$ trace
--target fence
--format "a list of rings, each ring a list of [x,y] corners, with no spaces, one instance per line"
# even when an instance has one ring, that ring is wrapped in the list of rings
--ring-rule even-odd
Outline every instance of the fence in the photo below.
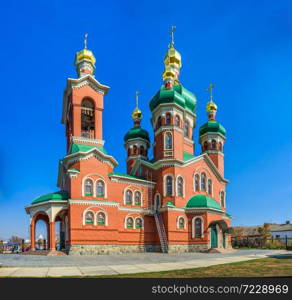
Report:
[[[292,238],[286,236],[284,237],[271,237],[251,236],[245,236],[243,237],[231,237],[232,245],[235,248],[245,247],[252,248],[275,249],[281,249],[292,250]]]

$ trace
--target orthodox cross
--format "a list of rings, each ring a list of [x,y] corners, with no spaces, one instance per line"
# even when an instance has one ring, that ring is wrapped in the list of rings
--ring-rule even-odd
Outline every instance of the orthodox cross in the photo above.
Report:
[[[176,26],[172,25],[171,28],[171,34],[170,32],[171,38],[171,45],[170,43],[171,47],[174,47],[174,32],[176,28]]]
[[[87,32],[84,36],[84,47],[86,50],[87,46],[87,42],[88,34]]]
[[[138,102],[139,98],[138,100],[140,93],[139,91],[136,91],[136,106],[138,109]]]
[[[211,83],[210,83],[208,88],[205,90],[209,90],[210,92],[210,99],[212,102],[213,98],[213,91],[212,91],[215,86]]]

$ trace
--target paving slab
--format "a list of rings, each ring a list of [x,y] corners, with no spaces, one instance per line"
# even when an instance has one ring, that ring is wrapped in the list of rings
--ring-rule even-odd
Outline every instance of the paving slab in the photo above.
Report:
[[[5,277],[10,276],[19,269],[21,268],[0,268],[0,277]]]
[[[78,267],[51,267],[48,272],[47,275],[47,276],[52,277],[72,276],[82,276],[82,274]]]
[[[96,266],[98,267],[92,266],[94,267],[79,267],[80,271],[81,271],[82,275],[87,276],[95,276],[104,275],[112,275],[117,274],[119,273],[115,271],[107,266]]]
[[[46,277],[49,269],[47,266],[46,268],[42,267],[43,268],[20,268],[13,273],[12,276],[15,277]]]
[[[109,265],[108,267],[114,271],[120,274],[135,273],[140,273],[145,271],[145,270],[138,267],[134,265]]]

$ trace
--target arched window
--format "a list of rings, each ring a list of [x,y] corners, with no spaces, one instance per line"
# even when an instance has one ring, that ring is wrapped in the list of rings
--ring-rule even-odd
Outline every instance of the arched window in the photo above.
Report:
[[[183,196],[184,192],[184,186],[183,188],[184,182],[183,184],[183,179],[182,177],[178,177],[177,182],[177,195],[179,196]]]
[[[126,221],[126,227],[129,228],[133,228],[133,218],[132,217],[128,217]]]
[[[128,156],[132,155],[131,154],[131,148],[129,146],[128,151]]]
[[[166,195],[168,196],[172,195],[173,191],[172,193],[173,189],[173,180],[172,176],[167,176],[166,179]]]
[[[172,149],[172,134],[170,132],[166,132],[168,133],[165,133],[165,149]]]
[[[206,151],[208,150],[208,143],[206,140],[203,145],[203,150]]]
[[[162,124],[162,119],[160,115],[158,118],[157,124],[157,128],[160,128]]]
[[[144,147],[142,144],[140,147],[140,155],[145,155],[144,151]]]
[[[202,236],[202,222],[201,218],[196,218],[194,224],[195,229],[194,227],[195,236],[197,238],[201,238]]]
[[[189,121],[185,121],[184,126],[184,135],[185,137],[189,137]]]
[[[212,195],[212,180],[210,179],[208,179],[208,194]]]
[[[157,210],[161,207],[160,195],[158,194],[156,194],[154,201],[154,209]]]
[[[175,120],[175,125],[179,127],[180,127],[180,119],[179,115],[176,115]]]
[[[200,187],[200,179],[199,174],[195,174],[195,183],[194,181],[195,187],[195,191],[199,191]]]
[[[99,180],[98,182],[97,180],[96,191],[96,196],[99,197],[103,197],[105,194],[105,186],[103,181]]]
[[[133,148],[133,154],[136,155],[137,155],[138,150],[136,145],[134,145]]]
[[[212,150],[215,150],[216,148],[216,140],[212,140],[211,143]]]
[[[93,213],[89,211],[89,212],[86,213],[85,218],[85,224],[93,224],[94,222],[94,215]]]
[[[99,212],[97,215],[97,224],[100,225],[105,225],[105,218],[106,218],[104,213],[103,212]]]
[[[85,182],[85,195],[88,196],[92,196],[93,192],[93,183],[91,179],[86,179]]]
[[[221,191],[220,194],[220,199],[222,208],[223,207],[225,207],[225,195],[224,191]]]
[[[92,100],[87,98],[86,98],[82,101],[81,106],[81,136],[83,137],[90,138],[94,138],[95,125],[94,114],[95,109],[94,108],[94,104]]]
[[[222,142],[219,142],[219,151],[223,151],[221,150],[223,149]]]
[[[179,217],[178,222],[178,228],[183,229],[185,228],[185,219],[183,217]]]
[[[202,191],[206,191],[206,175],[207,174],[203,173],[201,175],[201,189]]]
[[[142,228],[143,224],[142,219],[140,218],[136,218],[135,221],[135,228],[139,229]]]
[[[138,191],[136,191],[135,194],[135,205],[141,205],[141,193]]]
[[[132,196],[133,194],[131,190],[127,190],[126,193],[126,202],[125,200],[126,204],[127,205],[132,205]]]
[[[170,125],[171,123],[171,114],[170,113],[166,113],[166,117],[165,121],[166,125]]]

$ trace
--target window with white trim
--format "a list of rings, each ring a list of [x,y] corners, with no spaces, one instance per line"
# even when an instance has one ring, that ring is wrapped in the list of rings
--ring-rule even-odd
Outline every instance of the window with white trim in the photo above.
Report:
[[[126,228],[130,229],[134,228],[133,227],[134,222],[132,217],[128,217],[126,220]]]
[[[194,236],[197,238],[201,238],[202,236],[202,222],[201,218],[195,218],[194,225]]]
[[[141,229],[143,226],[143,222],[141,218],[139,217],[140,218],[136,218],[135,221],[135,228],[137,229]]]
[[[182,197],[184,193],[184,184],[183,179],[180,175],[177,180],[177,195]]]
[[[104,197],[105,195],[105,185],[103,181],[102,180],[98,180],[96,184],[96,196],[99,197]]]
[[[224,191],[221,191],[220,194],[220,199],[222,208],[223,207],[225,207],[225,195]]]
[[[180,229],[184,229],[185,227],[185,219],[183,217],[179,217],[178,220],[178,228]]]
[[[135,194],[135,205],[141,205],[141,192],[140,191],[136,191]]]
[[[106,219],[105,213],[101,212],[100,211],[97,215],[97,225],[105,225]]]
[[[94,214],[90,211],[88,212],[86,212],[85,217],[85,224],[94,224]]]
[[[208,194],[212,195],[212,180],[210,179],[208,179]]]
[[[85,196],[92,196],[93,194],[93,181],[90,179],[86,179],[84,184],[85,186],[84,188]]]
[[[200,189],[200,178],[199,174],[195,174],[194,184],[195,186],[195,191],[199,191]]]
[[[203,173],[201,173],[201,189],[202,191],[206,191],[206,175],[203,171]]]
[[[172,138],[172,134],[170,132],[166,132],[168,133],[165,133],[165,149],[170,150],[173,148]]]
[[[126,193],[125,197],[126,195],[125,204],[128,205],[132,205],[132,202],[133,194],[131,190],[127,190]]]
[[[166,178],[165,182],[166,188],[165,186],[166,190],[166,194],[167,196],[171,196],[173,193],[173,177],[169,175]]]

